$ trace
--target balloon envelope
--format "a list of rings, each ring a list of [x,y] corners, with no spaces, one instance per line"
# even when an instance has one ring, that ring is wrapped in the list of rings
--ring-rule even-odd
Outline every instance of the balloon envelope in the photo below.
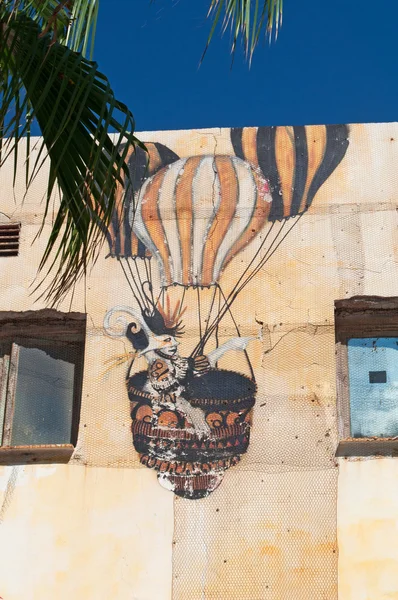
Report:
[[[245,247],[260,231],[269,215],[272,199],[267,181],[260,172],[245,161],[233,156],[212,155],[183,158],[163,169],[144,182],[137,200],[135,212],[132,216],[132,228],[142,242],[158,260],[163,286],[175,283],[187,286],[207,286],[217,283],[223,270],[233,257]]]
[[[145,144],[147,152],[140,147],[130,147],[127,152],[126,161],[128,166],[131,183],[131,188],[125,193],[124,185],[117,185],[115,209],[107,233],[107,238],[111,256],[129,258],[144,258],[152,255],[131,228],[130,216],[134,209],[134,194],[137,195],[146,177],[151,176],[165,166],[175,161],[179,158],[173,151],[163,144],[149,142]]]
[[[259,169],[269,181],[273,200],[269,220],[274,221],[299,215],[307,210],[319,189],[340,163],[346,152],[349,142],[347,125],[314,125],[314,126],[235,128],[231,130],[231,139],[236,155],[246,160]]]

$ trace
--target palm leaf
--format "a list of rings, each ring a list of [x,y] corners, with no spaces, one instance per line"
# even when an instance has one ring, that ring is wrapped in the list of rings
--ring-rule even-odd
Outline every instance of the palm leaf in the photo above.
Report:
[[[242,39],[246,56],[251,60],[255,49],[259,41],[262,31],[267,39],[272,40],[273,33],[277,38],[279,26],[282,24],[282,16],[283,0],[210,0],[208,15],[212,20],[212,25],[203,55],[202,60],[214,35],[217,25],[222,21],[222,27],[224,32],[229,26],[232,36],[231,49],[233,54],[235,52],[237,43],[240,38]]]
[[[91,58],[92,54],[98,12],[99,0],[0,0],[4,14],[15,16],[21,14],[34,20],[40,27],[42,34],[51,32],[54,40],[66,45],[73,50]],[[86,52],[89,45],[91,52]]]
[[[17,155],[19,143],[29,132],[32,117],[36,118],[42,134],[37,144],[35,162],[27,167],[27,184],[31,183],[46,160],[50,158],[50,166],[45,209],[45,219],[50,206],[50,201],[55,185],[59,186],[61,197],[59,208],[54,218],[52,229],[39,269],[44,279],[51,273],[50,283],[42,292],[47,301],[56,304],[86,272],[88,264],[96,259],[114,208],[116,185],[124,179],[129,186],[130,179],[125,159],[129,147],[140,144],[134,135],[134,119],[127,107],[115,98],[107,78],[98,71],[97,65],[54,39],[53,32],[43,33],[43,25],[21,11],[5,14],[0,5],[0,22],[2,26],[0,45],[1,100],[0,111],[0,125],[4,133],[0,167],[10,155],[14,155],[14,174],[17,168]],[[73,44],[84,46],[90,35],[86,17],[85,25],[76,33]]]

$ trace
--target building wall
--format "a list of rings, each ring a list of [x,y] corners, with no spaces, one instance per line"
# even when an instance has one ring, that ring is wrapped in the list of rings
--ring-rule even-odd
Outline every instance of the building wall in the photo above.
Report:
[[[395,492],[397,484],[397,461],[393,458],[377,458],[379,459],[356,461],[342,461],[340,465],[338,504],[339,579],[339,596],[345,600],[361,598],[368,600],[375,598],[382,600],[398,597],[398,578],[396,564],[398,554],[396,537],[397,525],[397,497]]]
[[[171,596],[171,571],[173,524],[173,498],[157,489],[152,493],[151,473],[145,470],[74,467],[66,465],[43,465],[39,466],[3,467],[1,473],[2,503],[0,516],[1,520],[2,558],[0,569],[1,593],[4,598],[99,598],[134,598],[168,600]]]
[[[144,600],[181,599],[281,600],[318,598],[324,600],[381,600],[398,597],[394,524],[398,516],[394,495],[396,460],[388,459],[347,460],[334,458],[337,441],[334,326],[333,318],[334,300],[361,294],[397,296],[397,247],[396,227],[398,139],[398,124],[350,125],[347,154],[318,190],[311,206],[235,303],[233,311],[243,336],[256,336],[260,327],[263,335],[248,347],[258,386],[249,448],[239,464],[227,470],[219,488],[199,501],[180,498],[158,485],[155,472],[142,466],[132,443],[130,411],[125,381],[128,363],[109,360],[132,350],[125,338],[113,338],[104,332],[103,321],[107,311],[117,305],[135,306],[130,289],[116,258],[109,257],[106,245],[86,281],[58,308],[88,313],[84,384],[78,445],[69,465],[0,467],[0,541],[4,551],[0,567],[0,594],[4,600],[66,598],[108,598]],[[45,303],[30,292],[50,224],[46,225],[41,238],[31,245],[40,225],[45,176],[44,170],[23,203],[24,173],[22,169],[13,196],[11,165],[9,172],[1,171],[2,211],[22,223],[20,256],[12,259],[0,258],[1,310],[36,310]],[[140,140],[163,143],[180,157],[235,154],[229,129],[143,133]],[[230,262],[222,276],[223,286],[231,289],[239,271],[247,265],[261,240],[261,234]],[[179,348],[185,357],[197,341],[197,307],[191,295],[183,319],[186,329]],[[247,373],[242,354],[235,352],[223,359],[224,368]],[[230,321],[220,331],[221,342],[235,335]],[[204,291],[203,303],[211,301],[211,295]]]

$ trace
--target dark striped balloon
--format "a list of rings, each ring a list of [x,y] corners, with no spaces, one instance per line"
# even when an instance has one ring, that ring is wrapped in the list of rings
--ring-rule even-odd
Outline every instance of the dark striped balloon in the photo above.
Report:
[[[264,176],[269,180],[273,202],[268,219],[274,221],[299,215],[307,210],[319,189],[340,163],[346,152],[348,145],[348,127],[344,125],[306,126],[243,128],[231,128],[231,140],[237,156],[248,161],[256,168],[260,168]]]
[[[132,147],[128,150],[126,159],[132,184],[125,197],[124,186],[118,185],[116,192],[116,201],[115,208],[107,234],[107,238],[111,256],[115,257],[136,258],[142,258],[151,256],[150,252],[136,235],[131,226],[130,219],[133,203],[133,195],[138,193],[146,178],[151,176],[164,167],[176,161],[179,157],[172,151],[164,145],[159,143],[145,143],[148,153],[139,147]]]

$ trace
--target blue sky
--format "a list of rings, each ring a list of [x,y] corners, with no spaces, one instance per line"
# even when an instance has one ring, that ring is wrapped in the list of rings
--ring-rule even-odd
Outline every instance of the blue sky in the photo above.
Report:
[[[198,128],[202,127],[398,121],[398,39],[396,28],[398,17],[398,4],[390,0],[376,5],[368,0],[325,0],[284,0],[284,23],[277,42],[270,46],[265,43],[259,46],[250,69],[241,52],[237,52],[232,70],[228,33],[216,36],[202,65],[197,67],[206,42],[210,24],[205,17],[210,0],[136,0],[101,0],[95,54],[100,68],[109,78],[118,98],[128,104],[137,120],[137,131]]]

